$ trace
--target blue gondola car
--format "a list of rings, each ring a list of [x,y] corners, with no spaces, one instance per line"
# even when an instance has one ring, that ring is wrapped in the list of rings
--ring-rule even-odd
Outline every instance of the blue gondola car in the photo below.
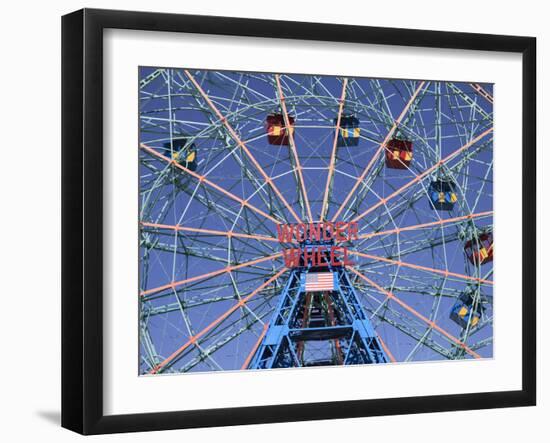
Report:
[[[172,159],[182,166],[192,171],[196,171],[197,167],[197,150],[195,144],[193,143],[186,147],[187,139],[178,138],[180,139],[173,139],[172,144],[169,142],[165,143],[164,145],[167,150],[173,149],[172,154]]]
[[[477,307],[474,311],[473,305],[473,301],[471,297],[468,293],[464,293],[457,301],[451,309],[450,318],[453,321],[463,328],[466,328],[469,322],[471,328],[475,327],[480,321],[482,311],[481,304],[478,303]]]
[[[429,195],[430,205],[432,209],[436,210],[451,211],[454,207],[457,200],[456,189],[456,185],[452,181],[441,179],[432,182],[429,186]]]
[[[344,146],[358,146],[360,137],[360,122],[358,118],[354,116],[350,115],[343,115],[340,120],[340,127],[337,140],[337,146],[341,147]],[[337,118],[333,120],[336,127],[338,122]]]

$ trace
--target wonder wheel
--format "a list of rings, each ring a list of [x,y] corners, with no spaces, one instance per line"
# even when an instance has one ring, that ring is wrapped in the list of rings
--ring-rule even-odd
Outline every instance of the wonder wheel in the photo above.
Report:
[[[311,75],[234,72],[141,67],[139,77],[140,197],[140,294],[140,374],[233,370],[263,367],[254,363],[272,330],[296,272],[310,273],[312,268],[302,264],[297,270],[285,262],[284,251],[298,246],[296,241],[280,242],[277,227],[357,226],[357,234],[344,243],[352,263],[333,269],[338,282],[348,282],[380,350],[384,362],[429,361],[492,357],[493,323],[493,85],[455,82],[334,77]],[[289,358],[279,358],[271,367],[361,363],[351,357],[353,338],[333,332],[328,335],[306,335],[287,345]],[[337,300],[329,287],[316,291],[302,287],[303,296],[295,307],[303,328],[343,328]]]

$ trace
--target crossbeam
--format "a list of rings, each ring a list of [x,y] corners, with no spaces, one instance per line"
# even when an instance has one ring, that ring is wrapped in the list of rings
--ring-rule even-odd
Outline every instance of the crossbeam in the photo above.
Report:
[[[188,69],[183,71],[202,97],[227,130],[230,135],[241,149],[247,156],[251,162],[258,171],[265,181],[272,189],[283,204],[296,220],[299,224],[302,221],[282,194],[271,177],[269,177],[250,150],[215,104],[213,102]]]
[[[357,179],[354,185],[346,197],[333,217],[331,221],[335,221],[346,206],[357,189],[361,184],[378,158],[381,152],[385,151],[385,146],[393,135],[403,119],[406,115],[422,89],[426,83],[424,80],[418,86],[398,117],[381,143],[373,156],[363,171]]]
[[[424,316],[397,297],[392,292],[388,291],[352,267],[348,267],[349,270],[375,288],[380,292],[386,295],[387,298],[392,300],[428,325],[431,328],[436,330],[460,347],[475,358],[480,360],[481,356],[474,351],[463,342],[439,326],[433,321]]]
[[[444,158],[436,163],[389,195],[388,197],[383,198],[359,215],[355,217],[352,221],[356,222],[364,217],[382,205],[386,204],[388,201],[401,194],[407,189],[420,181],[435,170],[451,160],[459,154],[481,140],[493,131],[493,128],[491,127],[480,134],[467,143],[460,147]]]
[[[190,346],[197,344],[198,340],[228,317],[238,309],[242,307],[263,289],[277,279],[288,269],[282,268],[273,276],[262,284],[247,296],[242,299],[228,310],[222,314],[199,332],[192,336],[180,347],[164,360],[149,371],[149,374],[155,374],[160,372],[168,365],[172,363]]]

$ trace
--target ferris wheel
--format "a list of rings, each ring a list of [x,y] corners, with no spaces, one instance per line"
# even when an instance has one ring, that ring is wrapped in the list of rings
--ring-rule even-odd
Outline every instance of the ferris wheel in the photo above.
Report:
[[[140,374],[174,373],[326,365],[491,358],[493,353],[493,93],[491,84],[220,71],[171,68],[141,68],[139,82],[140,297]],[[304,261],[304,256],[290,264],[286,251],[293,248],[305,254],[312,248],[339,248],[337,234],[339,228],[354,230],[341,238],[348,262],[327,259],[327,269]],[[300,232],[333,232],[326,242],[300,239]],[[281,238],[281,225],[290,231],[288,238]]]

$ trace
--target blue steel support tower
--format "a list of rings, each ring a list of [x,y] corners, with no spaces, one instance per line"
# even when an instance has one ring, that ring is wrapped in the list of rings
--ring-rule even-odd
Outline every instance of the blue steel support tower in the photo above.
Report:
[[[284,288],[278,305],[264,337],[249,364],[249,369],[256,369],[385,363],[388,359],[372,326],[359,301],[345,268],[331,266],[328,262],[321,268],[314,268],[310,265],[292,269],[288,280]],[[333,280],[331,290],[311,291],[306,284],[308,272],[324,276],[325,281],[332,276]]]

